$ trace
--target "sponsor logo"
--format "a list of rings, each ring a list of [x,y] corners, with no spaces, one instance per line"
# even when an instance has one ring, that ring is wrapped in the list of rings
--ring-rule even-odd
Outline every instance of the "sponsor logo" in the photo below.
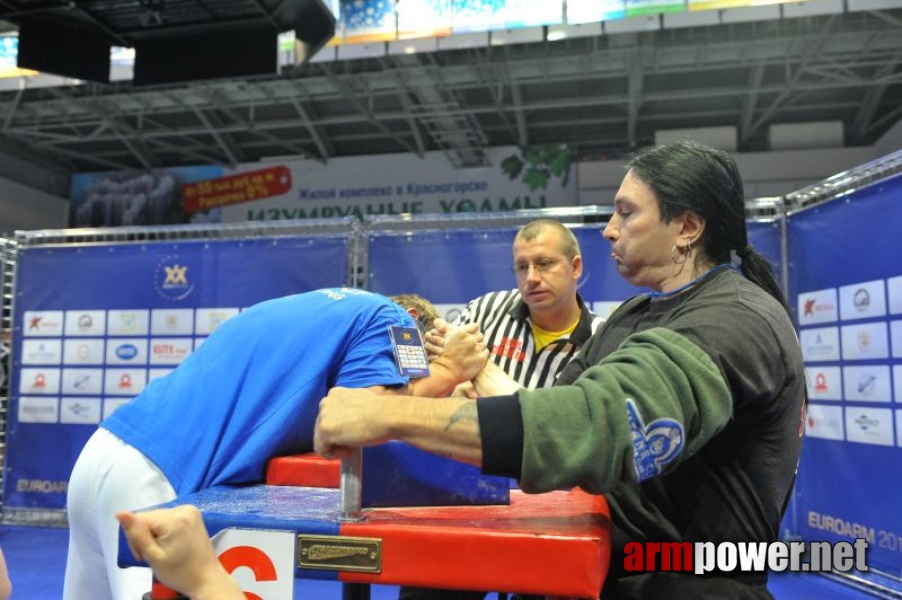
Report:
[[[844,433],[842,409],[836,406],[826,406],[818,404],[808,404],[805,417],[806,435],[816,438],[838,441],[844,440]]]
[[[804,316],[814,316],[814,308],[816,300],[812,298],[804,301],[804,313],[803,311]]]
[[[877,377],[870,373],[862,373],[859,378],[857,385],[857,389],[860,394],[867,396],[872,395],[874,392],[876,387]]]
[[[86,389],[89,387],[91,380],[91,376],[88,374],[78,374],[72,384],[72,386],[77,390],[81,390]]]
[[[625,403],[632,434],[632,438],[635,454],[634,458],[637,475],[640,481],[661,474],[666,466],[680,454],[684,439],[683,426],[678,422],[671,419],[658,419],[646,425],[633,400],[628,398]]]
[[[518,340],[514,338],[510,338],[502,337],[499,343],[493,346],[492,353],[500,357],[513,359],[521,362],[526,359],[526,355],[522,348],[522,343]]]
[[[66,409],[74,415],[79,416],[83,416],[89,414],[92,410],[90,406],[80,403],[76,401],[68,404]]]
[[[884,280],[872,280],[874,281],[863,282],[841,287],[839,291],[840,297],[841,315],[842,319],[859,319],[886,315],[886,308],[885,292],[886,286]]]
[[[118,332],[124,332],[133,333],[137,332],[138,324],[137,316],[133,313],[121,313],[119,316],[119,323]]]
[[[58,341],[54,343],[36,342],[25,341],[23,344],[23,364],[59,363],[60,344]]]
[[[870,418],[862,414],[852,420],[862,431],[866,431],[869,429],[874,429],[879,427],[880,423],[879,419]]]
[[[117,387],[119,390],[123,390],[130,391],[133,387],[131,374],[124,373],[119,376]]]
[[[808,292],[798,296],[798,311],[800,324],[806,325],[818,323],[825,323],[837,320],[837,304],[836,291],[833,287],[823,290]]]
[[[45,337],[61,335],[63,330],[62,323],[63,311],[25,311],[23,318],[23,334],[28,337],[37,336],[41,336]]]
[[[840,358],[839,331],[838,327],[826,327],[828,328],[808,329],[802,329],[799,334],[800,342],[803,352],[803,356],[806,361],[837,360]]]
[[[154,277],[155,286],[159,295],[168,300],[182,300],[188,297],[196,288],[190,276],[191,268],[176,255],[164,257],[157,265]]]
[[[132,344],[124,344],[116,348],[115,353],[118,358],[125,360],[130,360],[134,358],[138,355],[138,348]]]
[[[856,338],[858,349],[863,353],[867,352],[867,351],[871,346],[871,339],[870,332],[866,330],[862,330],[857,332]]]
[[[847,440],[851,442],[889,446],[893,446],[894,442],[892,419],[892,411],[888,409],[864,408],[858,409],[846,408],[846,422]]]
[[[892,401],[891,377],[889,365],[870,365],[868,366],[855,366],[843,367],[845,383],[844,400],[849,401],[884,402],[888,403]]]
[[[92,329],[93,325],[93,320],[91,316],[87,314],[83,314],[78,317],[77,322],[78,329],[81,331],[88,331]]]

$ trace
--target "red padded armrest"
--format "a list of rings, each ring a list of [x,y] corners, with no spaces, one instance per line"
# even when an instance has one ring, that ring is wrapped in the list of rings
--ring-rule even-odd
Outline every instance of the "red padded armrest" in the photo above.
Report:
[[[340,482],[340,459],[325,459],[314,453],[277,457],[270,460],[267,466],[266,481],[268,485],[320,487],[327,488],[339,488]]]

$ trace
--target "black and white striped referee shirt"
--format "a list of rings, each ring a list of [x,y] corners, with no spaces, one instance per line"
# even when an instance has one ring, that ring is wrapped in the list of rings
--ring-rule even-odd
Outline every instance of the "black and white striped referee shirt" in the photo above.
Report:
[[[492,292],[470,301],[455,323],[477,323],[485,336],[492,360],[523,387],[531,389],[551,386],[559,374],[604,320],[590,311],[578,294],[577,300],[581,310],[580,320],[573,332],[550,343],[537,353],[528,307],[522,300],[519,289]]]

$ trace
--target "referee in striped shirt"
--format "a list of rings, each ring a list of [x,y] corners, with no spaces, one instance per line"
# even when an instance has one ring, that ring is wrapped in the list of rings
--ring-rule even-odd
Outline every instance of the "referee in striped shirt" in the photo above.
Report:
[[[558,375],[602,322],[602,318],[591,312],[577,292],[577,283],[584,270],[578,240],[567,227],[554,220],[540,219],[529,223],[519,230],[513,242],[513,268],[519,289],[491,292],[470,301],[455,323],[478,323],[487,340],[491,360],[524,388],[551,387]]]
[[[490,352],[490,359],[524,388],[551,387],[558,375],[604,320],[589,310],[577,291],[577,283],[584,270],[578,240],[569,229],[558,221],[541,219],[526,224],[517,232],[513,244],[513,268],[519,289],[490,292],[469,302],[454,324],[478,323]],[[401,587],[398,600],[480,600],[486,596],[484,592]],[[429,352],[440,351],[442,341],[429,334]],[[457,394],[475,396],[471,383],[458,385]]]

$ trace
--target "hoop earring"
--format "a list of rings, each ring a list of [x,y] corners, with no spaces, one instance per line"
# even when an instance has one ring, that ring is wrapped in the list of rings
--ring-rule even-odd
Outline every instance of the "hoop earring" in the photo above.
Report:
[[[684,264],[688,259],[688,254],[684,255],[680,252],[682,260],[677,261],[677,252],[678,248],[677,244],[674,244],[671,249],[670,253],[673,264],[678,265]]]
[[[688,241],[687,239],[686,249],[686,253],[688,259],[688,255],[691,254],[692,250],[691,243],[691,239],[690,239]]]

